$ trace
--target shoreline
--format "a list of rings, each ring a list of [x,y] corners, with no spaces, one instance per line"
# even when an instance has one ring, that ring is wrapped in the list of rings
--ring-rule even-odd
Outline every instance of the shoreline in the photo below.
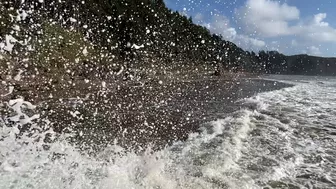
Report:
[[[96,83],[90,87],[80,86],[78,81],[73,89],[52,87],[43,91],[28,86],[25,90],[16,90],[7,98],[14,98],[20,96],[25,96],[25,100],[32,101],[37,107],[37,112],[41,113],[41,117],[49,120],[53,129],[59,133],[71,133],[75,135],[69,140],[84,150],[96,150],[101,149],[108,145],[113,145],[117,140],[119,145],[131,150],[140,151],[149,145],[153,145],[155,149],[159,149],[174,142],[187,140],[188,134],[198,132],[201,124],[218,119],[227,113],[234,112],[240,108],[237,100],[250,97],[258,93],[281,89],[292,85],[256,78],[250,78],[222,79],[214,77],[187,81],[173,80],[168,81],[160,80],[154,80],[149,83],[116,85],[115,83]]]

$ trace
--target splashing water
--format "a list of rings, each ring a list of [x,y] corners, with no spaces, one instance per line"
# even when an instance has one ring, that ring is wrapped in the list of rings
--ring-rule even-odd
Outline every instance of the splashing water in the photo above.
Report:
[[[80,151],[65,140],[65,136],[58,137],[50,143],[44,141],[48,134],[56,138],[56,134],[50,130],[31,133],[32,129],[28,132],[20,133],[20,128],[32,124],[31,128],[37,127],[34,122],[38,115],[27,116],[22,109],[35,109],[29,102],[19,99],[10,102],[8,104],[17,114],[2,121],[2,125],[0,146],[1,150],[0,183],[0,188],[168,188],[198,188],[209,187],[213,188],[225,186],[236,185],[237,179],[235,175],[223,177],[223,175],[231,173],[239,173],[239,167],[234,160],[241,156],[241,151],[244,147],[243,142],[250,128],[249,121],[252,112],[244,111],[236,113],[242,115],[237,119],[232,117],[210,123],[204,127],[203,133],[191,135],[188,141],[179,143],[160,151],[154,152],[149,149],[142,154],[127,152],[116,145],[110,147],[99,153],[97,157],[93,158]],[[250,184],[251,180],[247,178],[240,178],[246,180],[242,186]],[[230,140],[219,137],[224,135],[229,136]],[[9,121],[15,122],[9,127]]]
[[[187,141],[177,143],[160,151],[153,151],[149,148],[143,153],[135,153],[127,151],[117,145],[110,146],[99,152],[93,157],[88,155],[77,146],[66,141],[67,135],[57,135],[48,125],[48,120],[44,121],[43,128],[36,123],[40,116],[31,113],[35,106],[21,99],[11,101],[6,105],[12,109],[14,114],[1,120],[0,141],[0,188],[107,188],[160,188],[164,189],[177,188],[259,188],[264,187],[273,188],[286,187],[290,188],[311,187],[331,188],[335,186],[336,177],[334,153],[335,149],[334,120],[335,110],[333,105],[336,82],[332,81],[326,84],[302,83],[294,87],[271,92],[263,93],[243,101],[245,109],[232,113],[223,119],[204,124],[200,133],[191,134]],[[325,116],[318,122],[320,116]]]

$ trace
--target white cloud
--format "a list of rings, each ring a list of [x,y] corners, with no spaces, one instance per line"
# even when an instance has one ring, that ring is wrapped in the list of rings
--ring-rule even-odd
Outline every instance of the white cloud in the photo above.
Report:
[[[229,25],[230,21],[225,16],[218,14],[214,14],[211,20],[211,22],[207,24],[209,29],[210,30],[214,33],[224,35],[222,36],[226,39],[234,39],[237,34],[236,30],[235,29],[230,27]]]
[[[328,48],[334,49],[333,46],[336,45],[336,29],[326,21],[328,16],[327,13],[320,13],[307,17],[301,18],[299,8],[286,3],[274,0],[246,0],[245,5],[235,10],[238,26],[233,27],[229,19],[217,11],[212,12],[210,20],[204,21],[207,17],[199,13],[194,16],[194,22],[206,27],[213,33],[222,35],[224,39],[235,43],[239,46],[247,50],[257,51],[262,49],[275,50],[288,54],[299,53],[303,52],[314,55],[323,55],[321,48],[329,50]],[[242,26],[238,29],[234,27]],[[272,41],[277,41],[277,43],[272,43]]]
[[[197,13],[194,18],[195,23],[201,23],[203,21],[204,17],[201,13]]]
[[[293,46],[297,46],[298,44],[298,43],[294,38],[291,42],[292,47]]]
[[[236,29],[231,27],[223,30],[222,31],[221,33],[224,38],[224,39],[229,40],[235,40],[238,34],[237,33]]]
[[[307,38],[311,39],[315,41],[324,42],[336,42],[336,29],[330,26],[329,23],[322,21],[327,18],[327,14],[325,13],[320,13],[315,15],[314,16],[314,17],[310,23],[303,25],[299,26],[301,29],[299,34],[300,34]]]
[[[239,19],[243,21],[246,29],[250,32],[255,32],[263,36],[270,37],[285,35],[291,34],[293,28],[289,25],[288,21],[298,20],[300,15],[300,11],[296,7],[290,6],[285,3],[281,5],[279,2],[267,0],[248,0],[245,5],[245,6],[241,8],[236,12]]]
[[[235,16],[245,35],[256,37],[267,42],[264,47],[270,50],[276,50],[281,51],[287,54],[300,53],[304,52],[313,55],[325,55],[333,51],[327,49],[335,49],[336,43],[336,28],[326,21],[328,14],[326,13],[319,13],[305,17],[301,17],[299,8],[277,0],[246,0],[245,5],[239,8],[235,12]],[[279,45],[272,44],[272,41],[279,41]],[[327,50],[322,50],[322,47]]]
[[[244,35],[238,35],[234,41],[234,42],[238,43],[238,45],[244,48],[252,49],[256,49],[259,50],[264,47],[265,47],[266,43],[264,41],[249,37],[250,36]]]
[[[326,19],[327,15],[326,13],[321,13],[314,15],[314,23],[319,26],[329,26],[329,24],[325,22],[322,21],[325,19]]]
[[[321,13],[314,15],[312,19],[307,22],[302,21],[300,17],[300,11],[297,7],[289,5],[285,3],[281,4],[280,2],[271,0],[247,0],[246,5],[240,8],[236,11],[236,15],[247,32],[255,34],[259,36],[267,38],[283,36],[292,36],[299,37],[321,42],[336,42],[336,29],[330,26],[329,23],[324,21],[327,17],[327,13]]]
[[[319,48],[315,46],[312,46],[308,47],[308,54],[313,55],[321,55],[322,54]]]
[[[200,19],[203,19],[203,15],[199,14],[198,13],[195,17],[195,21],[196,21],[200,24],[206,27],[212,32],[221,35],[224,39],[235,43],[242,48],[255,49],[259,50],[260,49],[266,45],[264,41],[250,37],[247,35],[238,34],[238,33],[235,28],[230,26],[230,22],[228,18],[220,14],[213,14],[211,21],[207,23]]]

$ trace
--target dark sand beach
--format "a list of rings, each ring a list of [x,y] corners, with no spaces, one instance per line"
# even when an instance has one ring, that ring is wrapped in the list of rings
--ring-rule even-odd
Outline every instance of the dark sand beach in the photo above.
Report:
[[[151,143],[156,148],[160,148],[173,142],[186,139],[189,133],[197,132],[201,124],[224,117],[229,113],[240,108],[238,100],[249,97],[261,92],[276,90],[290,86],[282,83],[255,78],[249,78],[223,79],[215,77],[208,78],[187,80],[153,80],[146,82],[98,82],[79,80],[67,81],[67,85],[49,82],[43,84],[32,81],[14,85],[15,89],[12,94],[1,97],[2,104],[8,100],[20,97],[37,105],[37,112],[44,118],[49,120],[54,130],[60,133],[75,133],[72,138],[74,143],[78,143],[81,148],[94,149],[115,143],[133,150],[140,150]],[[10,82],[2,82],[1,87],[2,95],[7,93]]]

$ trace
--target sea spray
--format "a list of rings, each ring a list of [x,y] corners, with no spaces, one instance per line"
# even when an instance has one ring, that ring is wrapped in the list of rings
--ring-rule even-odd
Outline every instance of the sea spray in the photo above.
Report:
[[[240,111],[226,119],[207,123],[200,134],[191,135],[186,142],[178,143],[159,151],[153,151],[149,149],[140,154],[127,151],[115,144],[100,152],[94,157],[88,155],[77,147],[67,142],[66,136],[56,135],[51,128],[38,131],[32,130],[19,131],[24,127],[37,127],[39,116],[35,114],[29,116],[24,113],[27,109],[32,111],[36,107],[20,98],[7,104],[13,111],[13,115],[4,119],[2,128],[0,146],[1,150],[0,181],[0,188],[112,188],[162,188],[166,189],[175,188],[195,188],[204,187],[217,188],[223,186],[249,188],[253,185],[251,179],[245,178],[239,178],[239,184],[235,174],[241,172],[237,163],[239,159],[245,138],[250,128],[250,116],[254,112],[246,111]],[[55,139],[51,143],[40,139],[53,135]]]
[[[334,166],[335,156],[335,128],[334,122],[335,108],[335,81],[330,81],[321,83],[311,82],[300,82],[294,87],[260,94],[256,96],[242,101],[242,109],[226,115],[224,119],[219,119],[202,125],[199,133],[190,134],[188,140],[177,142],[161,150],[154,151],[149,148],[141,153],[131,152],[119,146],[115,143],[96,153],[94,157],[89,155],[77,146],[67,141],[67,134],[56,134],[47,126],[40,130],[34,129],[26,129],[24,133],[21,128],[43,128],[37,115],[26,111],[35,106],[22,100],[14,100],[7,106],[14,111],[9,117],[3,116],[1,120],[0,161],[0,188],[85,188],[89,189],[98,188],[160,188],[164,189],[177,188],[256,188],[267,187],[271,188],[284,187],[310,187],[333,188],[335,185],[336,171],[329,168]],[[45,141],[40,139],[48,136],[54,136],[53,140]]]

